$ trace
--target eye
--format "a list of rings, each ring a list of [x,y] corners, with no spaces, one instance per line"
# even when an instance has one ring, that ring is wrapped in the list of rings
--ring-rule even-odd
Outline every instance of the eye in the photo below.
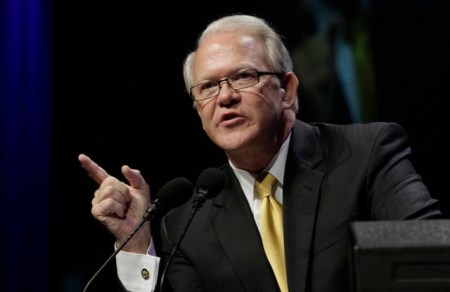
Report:
[[[236,74],[233,79],[237,81],[243,81],[256,78],[255,77],[253,71],[244,71]]]
[[[209,91],[217,86],[217,82],[207,82],[200,84],[198,87],[200,92]]]

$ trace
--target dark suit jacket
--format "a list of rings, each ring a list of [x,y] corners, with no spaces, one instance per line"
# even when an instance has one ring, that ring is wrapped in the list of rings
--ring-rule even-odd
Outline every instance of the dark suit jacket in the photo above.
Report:
[[[284,227],[286,260],[289,290],[296,292],[349,292],[349,267],[348,263],[349,241],[349,223],[353,221],[439,218],[441,214],[436,200],[432,198],[410,161],[411,151],[406,135],[399,125],[392,123],[377,123],[348,125],[312,124],[296,121],[292,134],[285,171],[284,186]],[[260,236],[251,211],[238,181],[230,167],[226,164],[222,168],[225,178],[225,189],[216,197],[207,201],[195,215],[167,273],[163,287],[184,292],[193,291],[230,292],[251,291],[255,292],[278,291],[276,280],[264,252]],[[161,235],[163,256],[170,254],[192,212],[192,200],[182,206],[172,210],[161,220]]]

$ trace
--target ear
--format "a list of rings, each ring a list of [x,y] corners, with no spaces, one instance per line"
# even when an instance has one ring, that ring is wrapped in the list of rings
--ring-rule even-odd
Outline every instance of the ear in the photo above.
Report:
[[[285,108],[291,108],[294,103],[298,93],[299,80],[298,79],[294,72],[290,72],[286,73],[282,81],[282,88],[283,88],[285,92],[283,96],[283,102],[285,106]]]

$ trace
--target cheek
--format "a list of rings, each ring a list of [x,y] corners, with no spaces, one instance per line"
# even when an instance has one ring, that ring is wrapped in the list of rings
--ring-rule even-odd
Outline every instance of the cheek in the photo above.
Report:
[[[212,122],[214,114],[214,106],[208,105],[202,104],[204,105],[199,105],[197,112],[198,112],[202,125],[204,129],[208,127],[208,125]]]
[[[268,90],[263,96],[261,99],[261,103],[260,107],[263,107],[265,111],[267,111],[271,112],[278,109],[283,106],[283,97],[278,91],[274,90]]]
[[[211,98],[213,99],[203,100],[205,101],[199,101],[196,103],[197,107],[200,111],[205,111],[215,106],[215,98]]]

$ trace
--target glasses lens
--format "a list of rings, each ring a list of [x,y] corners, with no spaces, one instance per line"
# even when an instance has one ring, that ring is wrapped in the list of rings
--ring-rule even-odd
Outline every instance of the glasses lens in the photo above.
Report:
[[[248,70],[237,73],[236,75],[235,75],[229,78],[229,81],[233,89],[237,90],[252,86],[258,83],[258,75],[256,70]]]
[[[239,72],[233,75],[223,79],[216,81],[212,81],[201,83],[196,85],[191,88],[190,93],[191,97],[196,101],[201,100],[212,98],[218,95],[220,91],[222,81],[227,81],[233,90],[237,90],[242,89],[256,85],[259,81],[259,76],[257,71],[253,69]]]
[[[201,83],[196,85],[191,88],[191,97],[195,100],[201,100],[213,97],[218,94],[219,89],[219,85],[217,81],[211,81],[213,82],[209,82]]]

